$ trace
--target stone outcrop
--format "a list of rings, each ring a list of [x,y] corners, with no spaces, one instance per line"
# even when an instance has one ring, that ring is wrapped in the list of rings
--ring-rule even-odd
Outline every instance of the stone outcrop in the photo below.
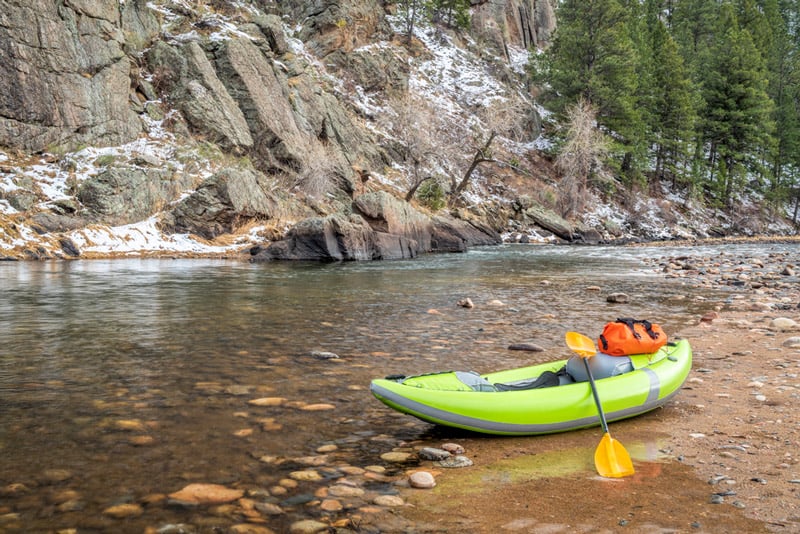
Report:
[[[132,0],[122,3],[112,0],[57,2],[38,0],[23,2],[0,0],[0,145],[33,152],[60,147],[70,148],[84,144],[119,144],[135,139],[143,127],[131,104],[132,88],[137,86],[130,54],[137,54],[159,31],[158,19],[146,0]]]
[[[159,82],[167,91],[168,100],[180,110],[194,131],[210,140],[234,152],[243,153],[253,147],[253,140],[243,113],[218,77],[213,65],[200,45],[195,41],[174,47],[160,40],[149,51],[147,55],[149,64],[159,78]]]
[[[175,206],[164,219],[163,224],[164,228],[173,233],[192,233],[208,239],[212,239],[222,234],[232,232],[239,226],[252,219],[265,220],[272,218],[277,202],[268,192],[263,175],[248,169],[228,168],[204,181],[195,191]]]
[[[501,52],[507,44],[515,45],[524,49],[538,48],[545,47],[549,42],[556,25],[555,8],[556,0],[511,0],[499,2],[490,0],[473,1],[474,7],[472,22],[473,29],[482,34]]]
[[[83,213],[87,220],[95,222],[100,221],[115,225],[127,224],[143,220],[156,213],[174,193],[171,187],[171,173],[162,169],[146,169],[135,167],[111,167],[84,181],[77,192],[77,196],[84,208]]]
[[[384,193],[370,193],[357,198],[353,203],[353,213],[349,215],[341,214],[303,220],[288,232],[286,239],[272,243],[267,248],[252,250],[252,261],[286,260],[335,261],[381,260],[412,258],[422,253],[435,252],[465,252],[470,246],[485,245],[495,245],[501,242],[500,236],[490,228],[455,219],[444,217],[431,218],[413,209],[410,205]]]

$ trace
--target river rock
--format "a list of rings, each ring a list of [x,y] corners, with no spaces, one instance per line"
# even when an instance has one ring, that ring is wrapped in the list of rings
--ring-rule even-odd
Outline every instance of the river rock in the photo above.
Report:
[[[222,504],[234,501],[240,498],[244,495],[244,491],[242,490],[228,488],[222,485],[201,483],[194,483],[186,486],[177,492],[167,495],[174,504],[187,505]]]
[[[232,534],[275,534],[275,531],[267,527],[252,524],[244,523],[234,525],[227,530]]]
[[[118,519],[122,519],[142,515],[144,512],[143,508],[139,505],[134,503],[129,503],[125,504],[121,504],[109,507],[103,510],[103,514]]]
[[[344,484],[337,484],[328,488],[328,495],[336,497],[360,497],[365,494],[365,490],[361,488]]]
[[[402,452],[392,451],[381,455],[381,459],[387,462],[394,463],[403,463],[408,461],[413,454],[406,452]]]
[[[426,471],[418,471],[411,474],[409,478],[409,485],[414,488],[423,489],[429,489],[434,488],[436,484],[434,476],[430,473]]]
[[[800,337],[792,337],[785,340],[782,345],[785,347],[790,348],[800,348]]]
[[[270,407],[279,406],[287,402],[287,399],[282,397],[265,397],[248,401],[248,404],[256,406],[266,406]]]
[[[616,292],[608,295],[606,299],[607,302],[620,304],[629,302],[629,297],[627,294],[620,292]]]
[[[290,474],[291,479],[298,481],[318,481],[323,479],[322,475],[318,472],[314,470],[305,470],[301,471],[295,471]]]
[[[298,521],[292,524],[289,529],[290,534],[315,534],[321,532],[327,532],[329,529],[329,525],[318,521],[308,519],[310,520],[304,520]]]
[[[770,326],[772,328],[781,331],[794,330],[797,326],[797,322],[789,318],[783,317],[777,317],[771,321]]]
[[[473,464],[472,460],[465,456],[461,455],[455,455],[457,456],[452,456],[436,463],[436,465],[447,468],[459,468],[472,466]]]
[[[441,445],[441,449],[445,450],[454,455],[462,454],[465,452],[465,448],[459,444],[455,443],[445,443]]]
[[[452,454],[446,450],[430,447],[421,448],[417,455],[423,460],[440,461],[449,458]]]
[[[373,503],[380,506],[391,507],[396,507],[403,506],[405,503],[403,499],[399,496],[395,495],[380,495],[373,499]]]
[[[533,344],[529,343],[517,343],[508,346],[508,350],[520,351],[537,352],[543,352],[545,349],[538,345]]]
[[[339,359],[339,357],[336,353],[325,351],[312,351],[311,356],[315,358],[320,360]]]

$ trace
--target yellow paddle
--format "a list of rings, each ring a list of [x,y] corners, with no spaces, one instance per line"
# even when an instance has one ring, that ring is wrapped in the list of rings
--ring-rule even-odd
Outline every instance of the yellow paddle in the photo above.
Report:
[[[594,456],[596,469],[601,476],[606,477],[618,478],[632,475],[634,470],[630,456],[622,444],[611,437],[609,431],[608,426],[588,360],[597,353],[594,342],[586,336],[576,332],[566,332],[566,345],[574,352],[583,359],[586,370],[604,433],[603,437],[595,452]]]

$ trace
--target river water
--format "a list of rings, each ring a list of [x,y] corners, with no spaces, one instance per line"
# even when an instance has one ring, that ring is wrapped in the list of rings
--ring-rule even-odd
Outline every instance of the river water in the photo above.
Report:
[[[197,522],[197,510],[157,505],[119,523],[102,513],[115,504],[145,502],[150,496],[171,493],[195,481],[247,488],[275,486],[298,466],[288,459],[313,455],[321,446],[336,444],[347,463],[361,467],[378,464],[387,447],[376,436],[413,440],[428,431],[431,425],[392,413],[368,393],[369,379],[395,373],[409,374],[450,369],[471,369],[484,372],[569,356],[562,337],[570,329],[596,336],[604,323],[621,315],[648,318],[673,331],[732,296],[735,289],[710,289],[658,274],[658,263],[642,260],[679,254],[766,255],[774,246],[695,248],[630,248],[505,245],[458,254],[426,256],[407,261],[333,264],[282,263],[256,264],[204,259],[142,259],[0,264],[0,531],[143,531],[143,527]],[[283,504],[291,512],[271,521],[276,532],[302,517],[320,512]],[[247,401],[268,397],[287,399],[281,406],[254,406]],[[535,343],[547,352],[509,351],[513,343]],[[629,294],[628,304],[608,304],[605,297],[614,291]],[[473,300],[473,310],[456,305],[464,297]],[[339,358],[320,358],[318,352],[333,353]]]

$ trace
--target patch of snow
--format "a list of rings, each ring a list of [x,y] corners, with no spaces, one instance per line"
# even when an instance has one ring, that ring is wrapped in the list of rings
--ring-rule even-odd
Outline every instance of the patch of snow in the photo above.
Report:
[[[11,214],[18,213],[18,211],[10,205],[10,203],[4,199],[0,199],[0,214]]]
[[[114,227],[95,225],[71,232],[67,234],[82,252],[109,253],[138,253],[152,251],[169,251],[191,253],[224,253],[238,248],[238,246],[214,246],[203,243],[187,234],[176,234],[168,235],[162,234],[157,225],[157,217],[152,217],[147,220],[132,224]]]

